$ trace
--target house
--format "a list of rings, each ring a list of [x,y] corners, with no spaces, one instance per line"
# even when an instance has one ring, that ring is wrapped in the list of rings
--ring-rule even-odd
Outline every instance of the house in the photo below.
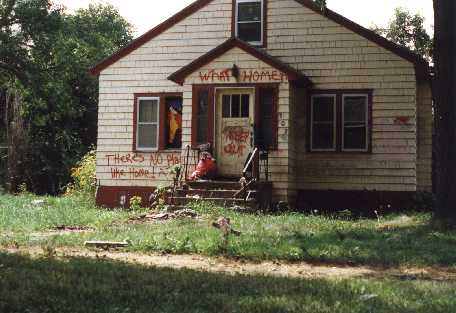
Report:
[[[419,56],[395,44],[328,9],[322,9],[309,0],[198,0],[92,68],[91,72],[99,77],[99,108],[97,158],[98,204],[117,207],[134,194],[146,198],[155,187],[171,184],[170,168],[177,164],[190,164],[193,168],[198,158],[194,148],[210,142],[218,165],[218,175],[225,177],[240,177],[248,155],[255,149],[263,152],[258,179],[270,182],[272,200],[301,205],[320,206],[354,206],[401,205],[417,192],[432,190],[432,105],[428,63]]]

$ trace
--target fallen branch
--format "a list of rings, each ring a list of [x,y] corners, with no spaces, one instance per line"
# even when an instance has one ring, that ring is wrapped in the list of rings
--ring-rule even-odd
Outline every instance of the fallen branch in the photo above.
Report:
[[[84,246],[89,247],[93,247],[106,249],[111,248],[116,248],[127,247],[129,244],[129,242],[125,241],[121,242],[103,241],[86,241],[84,244]]]

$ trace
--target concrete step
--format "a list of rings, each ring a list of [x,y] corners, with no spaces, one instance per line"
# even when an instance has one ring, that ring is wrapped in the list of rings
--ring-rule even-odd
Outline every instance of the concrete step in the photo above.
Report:
[[[196,195],[201,197],[202,198],[222,198],[227,199],[235,197],[233,196],[239,191],[237,190],[229,190],[215,189],[211,190],[201,189],[191,189],[187,190],[179,189],[175,191],[175,196],[178,197],[194,196]],[[256,190],[250,190],[250,196],[251,198],[255,198],[256,194]]]
[[[251,207],[255,205],[256,205],[256,201],[253,199],[247,200],[249,201],[244,201],[244,199],[222,198],[204,198],[196,199],[184,197],[173,197],[169,199],[169,203],[167,204],[173,205],[184,206],[195,201],[203,201],[226,207],[237,205],[238,206],[246,206]]]
[[[202,190],[200,189],[209,190],[240,190],[242,187],[240,183],[239,182],[231,181],[193,181],[191,182],[187,182],[188,186],[192,189],[197,189]],[[254,189],[254,183],[250,188]]]

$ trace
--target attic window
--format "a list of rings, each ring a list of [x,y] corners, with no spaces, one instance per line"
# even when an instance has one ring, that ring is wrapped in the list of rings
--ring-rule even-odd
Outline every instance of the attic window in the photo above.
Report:
[[[256,46],[263,46],[264,24],[264,0],[236,0],[235,12],[236,10],[235,21],[235,33],[236,37],[244,41]]]

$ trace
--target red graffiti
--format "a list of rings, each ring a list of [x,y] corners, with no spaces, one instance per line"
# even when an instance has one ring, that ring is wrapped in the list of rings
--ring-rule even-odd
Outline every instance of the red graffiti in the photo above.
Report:
[[[247,147],[247,142],[250,135],[249,131],[240,126],[226,126],[223,130],[223,135],[225,139],[229,143],[224,146],[224,152],[229,155],[236,155],[240,157],[243,156]]]
[[[222,71],[218,72],[214,70],[209,70],[209,71],[205,73],[201,72],[199,73],[201,81],[210,81],[212,82],[217,81],[230,82],[230,77],[232,77],[231,70],[227,69]]]
[[[137,154],[128,154],[122,155],[118,154],[115,154],[111,155],[105,155],[108,160],[108,166],[112,164],[122,164],[127,163],[132,164],[139,163],[143,163],[145,159],[143,155]]]
[[[242,157],[244,154],[246,147],[247,146],[243,144],[239,144],[231,143],[224,146],[224,152],[229,155],[236,155],[240,157]]]
[[[157,152],[149,155],[137,154],[127,154],[123,155],[119,154],[106,155],[108,162],[108,166],[119,166],[110,168],[111,178],[115,180],[122,179],[149,179],[153,180],[161,177],[166,178],[170,177],[169,171],[172,166],[180,164],[183,164],[180,153],[163,153]],[[188,172],[193,171],[198,159],[197,155],[191,155],[188,161],[189,165]]]
[[[240,77],[240,81],[245,82],[277,81],[282,82],[287,80],[287,75],[284,73],[277,70],[242,70]],[[199,72],[199,77],[202,82],[215,82],[213,81],[222,82],[230,82],[233,76],[232,69],[227,69],[220,71],[214,70],[216,69],[212,69],[205,72]]]
[[[232,141],[238,143],[246,143],[250,135],[249,131],[240,126],[225,126],[223,130],[223,136],[224,134],[226,140]]]
[[[276,70],[270,70],[272,71],[266,70],[260,71],[254,70],[250,70],[248,71],[242,71],[241,80],[245,82],[249,82],[268,81],[281,81],[281,82],[285,81],[287,77],[286,74]]]

